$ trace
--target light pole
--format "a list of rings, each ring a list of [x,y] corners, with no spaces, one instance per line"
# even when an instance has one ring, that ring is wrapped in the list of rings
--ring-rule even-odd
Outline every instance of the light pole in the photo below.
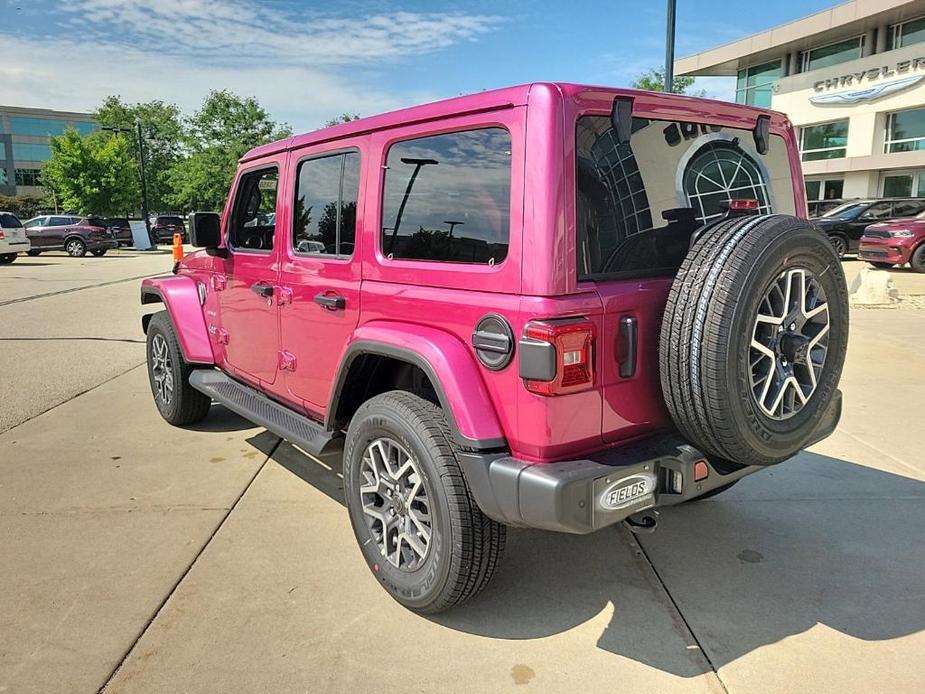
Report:
[[[673,87],[674,73],[673,69],[674,55],[675,33],[676,0],[667,0],[666,33],[666,44],[665,57],[664,80],[663,91],[670,93],[673,92]]]
[[[390,252],[394,252],[394,246],[401,222],[405,207],[416,179],[422,167],[428,165],[437,165],[438,161],[433,159],[421,158],[407,158],[403,157],[400,161],[405,164],[412,164],[416,166],[410,177],[396,216],[395,224],[392,233],[390,243]]]
[[[144,145],[141,119],[135,118],[135,128],[130,128],[115,126],[104,126],[100,129],[107,131],[126,133],[134,133],[138,149],[140,179],[142,198],[142,215],[149,240],[151,235],[146,180]]]

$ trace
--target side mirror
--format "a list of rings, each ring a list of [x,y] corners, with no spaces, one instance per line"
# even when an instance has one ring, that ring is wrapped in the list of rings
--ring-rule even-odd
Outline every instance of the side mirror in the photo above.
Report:
[[[195,247],[210,249],[219,248],[221,241],[221,219],[219,214],[212,212],[194,212],[189,214],[188,221],[189,233],[191,244]]]
[[[616,96],[613,102],[611,114],[611,124],[618,144],[626,144],[630,142],[632,131],[632,121],[633,97]]]

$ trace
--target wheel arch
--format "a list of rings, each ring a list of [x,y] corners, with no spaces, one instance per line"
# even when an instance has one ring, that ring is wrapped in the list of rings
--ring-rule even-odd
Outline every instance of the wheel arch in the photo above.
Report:
[[[199,291],[194,279],[184,276],[170,276],[143,279],[140,291],[140,300],[142,305],[160,303],[164,305],[176,333],[183,356],[188,363],[201,364],[215,364],[214,356],[199,297]],[[153,314],[142,315],[142,328],[146,335]]]
[[[447,416],[447,421],[456,441],[465,448],[487,450],[505,448],[507,442],[488,393],[472,357],[461,341],[454,336],[436,329],[417,325],[381,325],[360,327],[344,350],[332,388],[325,424],[331,429],[345,427],[360,404],[381,392],[394,389],[419,390],[420,378]]]

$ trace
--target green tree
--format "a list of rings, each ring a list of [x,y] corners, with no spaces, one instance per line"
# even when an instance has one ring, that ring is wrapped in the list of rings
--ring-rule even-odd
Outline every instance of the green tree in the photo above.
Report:
[[[340,115],[326,121],[323,127],[331,127],[340,124],[349,122],[360,119],[360,114],[345,112]]]
[[[39,214],[41,210],[48,209],[53,209],[53,201],[50,196],[24,195],[8,196],[0,195],[0,210],[9,211],[16,215],[23,221]]]
[[[51,138],[51,157],[45,164],[42,171],[42,182],[55,191],[61,208],[87,214],[106,215],[124,214],[132,209],[138,197],[138,181],[135,164],[126,138],[112,137],[107,133],[98,132],[82,137],[75,129],[69,129],[63,135]]]
[[[168,175],[169,170],[181,159],[183,153],[184,131],[182,116],[177,106],[157,100],[142,103],[130,104],[123,102],[119,96],[108,96],[94,114],[101,127],[130,128],[131,132],[115,134],[111,136],[127,138],[133,159],[138,160],[137,138],[134,132],[136,119],[141,121],[145,152],[147,193],[150,208],[155,211],[166,211],[169,207],[167,202],[172,192]],[[141,210],[140,187],[139,196],[130,209]]]
[[[186,156],[171,167],[167,176],[172,191],[166,200],[176,209],[185,211],[196,210],[219,210],[223,206],[240,157],[252,148],[290,135],[291,131],[287,125],[274,122],[254,98],[242,98],[226,90],[211,92],[204,101],[200,110],[187,120],[184,141]]]
[[[663,91],[664,87],[664,71],[654,68],[652,68],[638,76],[632,84],[634,88],[652,91]],[[705,96],[705,90],[696,90],[692,92],[687,91],[694,85],[695,77],[685,76],[675,76],[673,79],[673,92],[679,94],[684,94],[692,96]]]

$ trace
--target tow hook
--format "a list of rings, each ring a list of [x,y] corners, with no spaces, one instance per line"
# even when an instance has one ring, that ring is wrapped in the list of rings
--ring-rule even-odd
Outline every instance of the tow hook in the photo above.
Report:
[[[649,534],[654,532],[657,527],[659,513],[656,509],[651,509],[632,514],[623,521],[630,531],[636,534]]]

